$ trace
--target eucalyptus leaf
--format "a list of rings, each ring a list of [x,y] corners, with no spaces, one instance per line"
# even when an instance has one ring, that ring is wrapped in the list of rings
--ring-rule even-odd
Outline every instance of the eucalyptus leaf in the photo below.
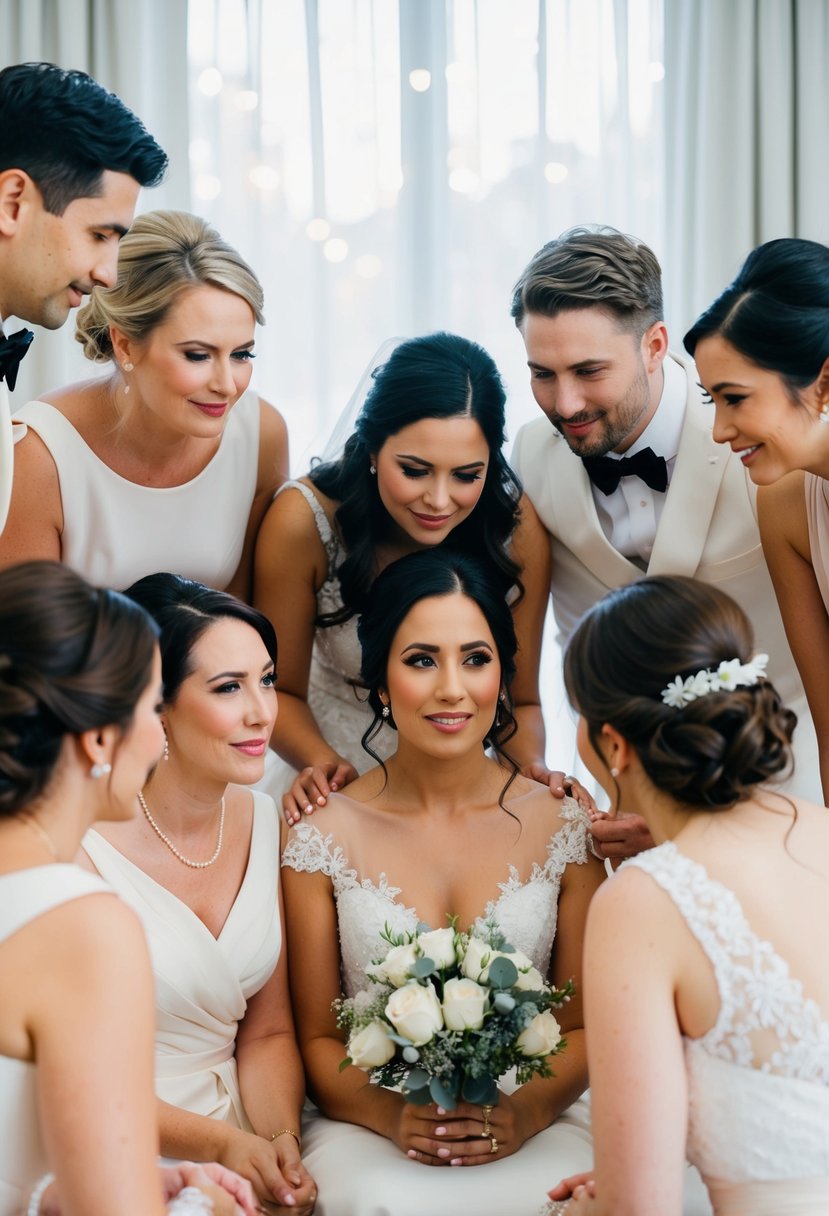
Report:
[[[410,1039],[393,1032],[387,1031],[388,1038],[395,1043],[403,1047],[412,1046],[412,1042]]]
[[[418,1090],[428,1087],[430,1080],[429,1072],[421,1068],[413,1068],[408,1074],[403,1083],[403,1089],[408,1092],[412,1092]]]
[[[457,1104],[457,1093],[450,1085],[445,1083],[439,1077],[432,1077],[429,1084],[429,1088],[431,1097],[435,1104],[442,1107],[447,1110],[454,1109]]]
[[[404,1097],[405,1101],[413,1105],[424,1106],[430,1103],[432,1098],[428,1087],[422,1087],[412,1091],[404,1090]]]
[[[499,957],[493,960],[489,967],[488,980],[491,987],[498,989],[504,989],[512,987],[516,983],[518,976],[518,971],[514,963],[507,958]]]
[[[427,957],[423,957],[416,960],[410,969],[411,974],[416,978],[421,979],[430,976],[435,970],[435,964],[433,960]]]
[[[463,1081],[462,1096],[468,1102],[479,1105],[496,1105],[498,1098],[498,1090],[495,1080],[489,1076],[482,1076],[478,1077],[468,1077]]]

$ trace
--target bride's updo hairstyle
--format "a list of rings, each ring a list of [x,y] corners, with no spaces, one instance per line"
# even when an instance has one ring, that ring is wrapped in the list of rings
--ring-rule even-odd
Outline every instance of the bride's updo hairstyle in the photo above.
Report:
[[[457,335],[441,332],[401,342],[372,374],[373,382],[340,458],[311,468],[310,478],[322,492],[340,504],[334,515],[347,555],[337,570],[344,608],[319,618],[317,624],[323,627],[341,623],[367,607],[375,568],[375,550],[388,534],[389,516],[380,498],[376,477],[370,470],[372,453],[376,455],[390,437],[426,418],[470,417],[478,423],[489,447],[489,463],[481,496],[470,515],[451,532],[451,544],[456,550],[471,554],[486,554],[500,576],[504,595],[512,585],[520,585],[520,568],[508,553],[507,544],[518,521],[521,489],[501,451],[505,442],[505,390],[495,363],[481,346]]]
[[[195,581],[176,574],[161,572],[143,577],[127,588],[124,594],[139,605],[153,618],[159,628],[164,703],[169,706],[173,703],[183,683],[193,671],[192,650],[206,630],[218,620],[230,618],[248,625],[258,633],[269,656],[276,665],[277,645],[275,632],[270,622],[264,615],[227,592],[215,590]]]
[[[75,338],[83,345],[85,356],[94,362],[107,362],[114,358],[109,328],[113,325],[133,341],[144,341],[155,328],[164,322],[173,304],[182,292],[195,286],[212,286],[240,296],[249,304],[258,322],[264,324],[262,288],[253,271],[235,250],[203,219],[185,212],[157,210],[137,217],[119,245],[116,284],[109,288],[95,287],[87,303],[78,312]]]
[[[503,593],[501,581],[491,567],[455,550],[442,546],[405,556],[384,569],[372,586],[368,606],[358,622],[358,635],[362,651],[361,682],[368,690],[368,702],[375,716],[362,738],[363,747],[376,760],[380,760],[369,745],[384,723],[395,728],[392,705],[389,717],[384,719],[380,690],[386,687],[388,661],[393,641],[398,629],[414,606],[424,599],[461,594],[475,603],[486,620],[494,640],[500,664],[502,684],[506,693],[485,742],[495,750],[515,772],[517,768],[502,748],[517,731],[509,691],[515,672],[516,639],[512,613]]]
[[[689,807],[723,810],[750,796],[755,786],[791,771],[791,737],[797,718],[782,703],[773,685],[763,678],[751,686],[708,692],[677,709],[663,702],[661,693],[676,679],[716,670],[721,662],[737,659],[746,664],[754,655],[752,629],[742,609],[730,597],[711,585],[687,578],[651,576],[614,591],[597,603],[581,620],[564,655],[564,681],[570,701],[586,721],[590,741],[599,758],[601,729],[606,723],[615,728],[635,750],[646,774],[657,788]]]
[[[45,791],[55,769],[65,737],[113,725],[128,731],[137,704],[150,678],[156,639],[155,625],[141,608],[117,592],[94,588],[65,565],[37,560],[0,570],[0,814],[10,815],[29,805]]]

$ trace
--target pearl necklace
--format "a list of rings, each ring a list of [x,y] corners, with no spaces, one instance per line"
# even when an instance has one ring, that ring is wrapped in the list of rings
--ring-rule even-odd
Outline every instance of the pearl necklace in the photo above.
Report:
[[[215,851],[211,858],[206,861],[194,861],[185,857],[165,834],[152,816],[142,792],[138,792],[138,799],[144,814],[150,825],[157,835],[178,860],[190,868],[203,869],[212,865],[218,858],[222,848],[225,810],[225,797],[221,798],[218,839]]]

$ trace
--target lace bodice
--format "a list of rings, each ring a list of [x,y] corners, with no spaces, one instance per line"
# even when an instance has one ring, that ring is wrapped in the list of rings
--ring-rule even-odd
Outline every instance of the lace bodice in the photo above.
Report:
[[[712,880],[701,865],[685,856],[670,841],[623,863],[646,871],[669,895],[713,965],[721,1006],[714,1026],[697,1040],[685,1040],[689,1085],[689,1127],[688,1156],[708,1177],[736,1180],[829,1176],[829,1025],[814,1001],[804,996],[801,982],[791,976],[787,962],[752,930],[734,893],[718,881]]]
[[[360,876],[350,864],[333,831],[324,835],[314,822],[303,821],[291,829],[281,864],[300,872],[323,872],[332,880],[337,908],[345,992],[351,997],[367,985],[365,968],[385,950],[380,935],[386,924],[397,932],[414,931],[420,919],[416,908],[407,906],[398,900],[402,888],[393,886],[384,872],[377,882]],[[547,843],[546,855],[535,862],[527,879],[521,880],[515,866],[510,865],[504,881],[498,884],[500,894],[487,904],[477,922],[494,919],[510,942],[529,956],[543,975],[548,971],[557,921],[559,888],[565,867],[570,863],[584,864],[587,860],[588,817],[572,799],[563,800],[558,827]]]

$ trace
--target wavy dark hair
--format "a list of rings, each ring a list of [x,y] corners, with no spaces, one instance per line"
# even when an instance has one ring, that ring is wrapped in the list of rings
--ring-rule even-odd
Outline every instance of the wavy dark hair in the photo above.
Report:
[[[39,187],[46,211],[59,216],[75,198],[101,196],[103,174],[106,170],[128,174],[142,186],[156,186],[167,168],[167,156],[136,115],[118,98],[85,73],[41,61],[12,65],[0,72],[0,171],[11,168],[23,169]]]
[[[259,635],[267,652],[276,666],[277,644],[275,632],[270,622],[264,615],[227,592],[214,590],[198,582],[175,574],[161,572],[146,576],[133,584],[123,593],[140,606],[152,617],[159,627],[162,666],[163,698],[166,705],[173,703],[182,684],[192,672],[191,653],[197,641],[215,621],[225,618],[235,619],[251,626]]]
[[[309,475],[314,485],[339,504],[334,516],[347,554],[338,571],[344,608],[318,618],[317,624],[324,627],[342,623],[369,606],[369,590],[376,572],[375,551],[388,532],[389,516],[379,496],[376,477],[370,473],[371,459],[391,436],[425,418],[471,417],[478,423],[490,449],[490,457],[484,487],[473,512],[451,532],[449,543],[457,552],[488,555],[502,581],[504,595],[513,584],[521,589],[520,568],[508,552],[508,542],[519,520],[521,487],[501,451],[505,440],[505,392],[497,366],[485,350],[476,343],[450,333],[437,333],[402,342],[374,373],[374,381],[340,459],[313,467]]]
[[[758,366],[779,374],[792,400],[799,403],[799,392],[816,380],[829,354],[829,248],[817,242],[793,238],[782,238],[767,242],[750,253],[734,280],[700,316],[684,337],[685,349],[693,356],[700,340],[715,335],[723,337],[743,356]]]
[[[404,556],[387,566],[373,584],[369,604],[358,623],[358,635],[361,647],[361,682],[368,690],[367,701],[375,716],[361,739],[364,749],[383,767],[382,759],[371,749],[371,743],[385,722],[396,730],[392,709],[388,719],[382,717],[383,705],[379,690],[386,687],[388,661],[392,643],[398,628],[415,605],[424,599],[460,594],[473,601],[484,615],[496,645],[505,695],[483,744],[491,747],[512,772],[501,794],[501,800],[517,774],[518,766],[503,748],[517,730],[509,689],[514,676],[517,645],[512,613],[503,592],[502,581],[489,564],[443,546]]]
[[[688,578],[659,576],[642,579],[608,594],[582,617],[564,655],[564,679],[569,699],[586,721],[590,741],[599,758],[601,726],[610,724],[632,745],[653,785],[690,808],[723,810],[751,796],[757,785],[788,774],[792,767],[791,739],[797,716],[784,706],[774,686],[764,678],[754,685],[703,695],[680,709],[665,705],[660,694],[676,676],[686,677],[702,670],[715,670],[723,660],[749,661],[753,653],[753,633],[747,617],[735,601],[714,586]]]
[[[157,630],[151,618],[136,604],[117,592],[95,588],[68,567],[49,561],[31,561],[0,570],[0,815],[13,815],[42,795],[55,771],[65,737],[115,725],[128,732],[138,702],[151,677]]]

